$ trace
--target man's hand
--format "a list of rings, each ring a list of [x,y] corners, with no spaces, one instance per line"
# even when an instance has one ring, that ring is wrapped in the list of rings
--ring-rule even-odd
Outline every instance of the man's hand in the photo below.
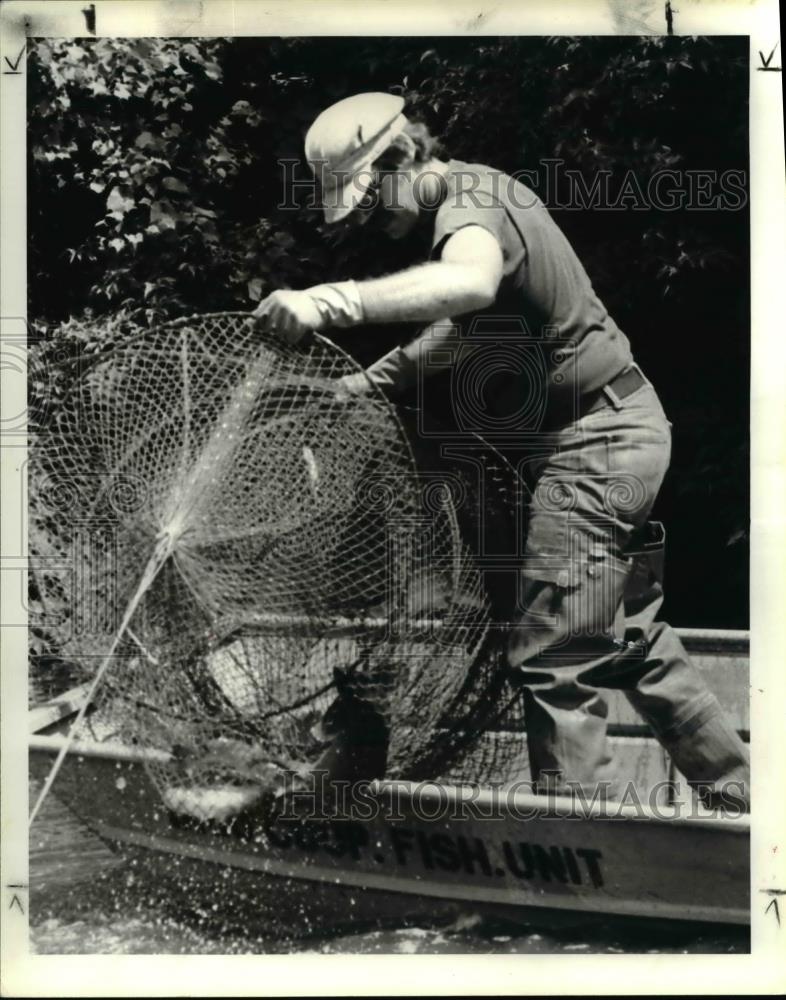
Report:
[[[345,403],[353,399],[362,398],[372,395],[373,389],[370,379],[363,370],[345,375],[335,381],[335,397],[337,401]]]
[[[253,312],[252,316],[259,328],[279,335],[289,344],[297,344],[307,332],[323,329],[323,319],[312,296],[305,291],[285,290],[278,290],[265,297]]]

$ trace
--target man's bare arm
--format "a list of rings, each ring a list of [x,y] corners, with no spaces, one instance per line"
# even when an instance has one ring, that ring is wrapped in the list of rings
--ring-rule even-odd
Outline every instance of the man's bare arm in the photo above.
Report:
[[[378,279],[357,283],[365,322],[381,322],[434,321],[446,316],[455,316],[485,308],[495,300],[502,274],[503,261],[501,248],[495,237],[488,230],[476,225],[469,225],[455,232],[446,242],[440,260]]]
[[[473,224],[458,230],[446,241],[440,261],[429,263],[379,279],[361,282],[348,281],[332,285],[320,285],[303,291],[281,290],[274,292],[261,302],[252,315],[262,328],[275,330],[292,343],[296,343],[308,330],[322,330],[332,326],[346,327],[366,322],[428,322],[485,308],[495,300],[503,269],[502,251],[495,237],[483,227]]]

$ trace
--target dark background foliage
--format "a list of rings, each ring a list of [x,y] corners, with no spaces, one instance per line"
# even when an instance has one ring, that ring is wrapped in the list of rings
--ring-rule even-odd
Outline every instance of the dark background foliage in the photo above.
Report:
[[[285,209],[281,160],[300,161],[304,132],[319,110],[354,91],[382,90],[403,94],[411,112],[440,136],[447,155],[512,171],[533,169],[556,157],[591,183],[604,170],[617,191],[632,171],[641,189],[658,171],[735,170],[748,174],[748,45],[740,38],[561,38],[318,39],[40,39],[31,46],[29,77],[29,312],[41,334],[41,353],[95,350],[120,333],[186,313],[250,308],[275,287],[303,287],[326,279],[369,276],[411,263],[414,247],[381,241],[370,247],[351,232],[325,230],[306,184],[295,191],[296,208]],[[568,191],[559,184],[549,192],[538,189],[578,251],[602,299],[631,340],[638,361],[656,385],[675,428],[672,468],[655,511],[669,526],[666,614],[678,625],[746,628],[748,620],[749,237],[746,199],[725,210],[660,210],[637,203],[635,190],[620,210],[562,208]],[[343,335],[343,342],[363,363],[382,353],[402,331],[386,329],[373,336]],[[46,393],[68,392],[67,379],[46,384]]]

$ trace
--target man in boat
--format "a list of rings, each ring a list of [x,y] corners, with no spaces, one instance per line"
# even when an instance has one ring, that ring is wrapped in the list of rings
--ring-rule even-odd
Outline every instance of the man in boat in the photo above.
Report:
[[[363,374],[344,379],[342,392],[363,394],[375,383],[390,394],[405,390],[427,373],[436,348],[445,347],[457,365],[473,350],[481,380],[483,351],[498,365],[494,344],[536,338],[542,362],[538,383],[510,382],[514,392],[526,392],[530,398],[507,401],[509,415],[525,404],[538,415],[537,434],[523,433],[516,459],[529,488],[527,541],[520,569],[518,608],[507,637],[507,662],[524,700],[529,763],[534,782],[558,792],[577,787],[594,790],[614,773],[606,739],[607,705],[603,689],[621,689],[653,729],[679,769],[711,805],[734,782],[734,798],[748,800],[749,752],[668,624],[654,620],[664,597],[658,583],[624,607],[623,597],[631,570],[630,539],[645,525],[670,461],[671,428],[654,388],[634,361],[629,342],[597,297],[581,262],[539,198],[527,186],[487,166],[437,158],[429,131],[405,117],[403,98],[388,94],[359,94],[338,102],[320,114],[305,137],[306,157],[320,183],[325,222],[349,221],[397,240],[426,233],[431,253],[409,269],[374,280],[340,282],[272,293],[254,310],[255,322],[295,343],[306,333],[365,324],[412,323],[424,328],[417,338],[382,357]],[[473,337],[481,323],[498,325],[498,337]]]

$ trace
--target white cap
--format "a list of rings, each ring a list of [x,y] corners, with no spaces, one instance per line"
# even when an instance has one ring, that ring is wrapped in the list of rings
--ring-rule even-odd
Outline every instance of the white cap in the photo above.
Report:
[[[371,165],[407,125],[407,118],[401,113],[405,103],[402,97],[381,92],[359,94],[344,99],[329,107],[318,116],[308,131],[305,140],[305,153],[312,170],[321,181],[323,209],[326,223],[333,223],[345,218],[361,201],[373,179]]]

